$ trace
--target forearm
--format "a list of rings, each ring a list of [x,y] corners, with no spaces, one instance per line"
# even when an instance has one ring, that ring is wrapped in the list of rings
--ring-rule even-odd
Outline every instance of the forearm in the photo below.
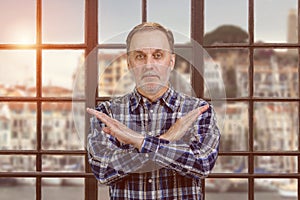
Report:
[[[137,154],[139,153],[131,153],[136,155],[134,156],[126,156],[119,157],[119,160],[117,160],[119,156],[115,156],[116,160],[109,162],[111,163],[105,163],[101,161],[99,161],[97,157],[90,154],[89,155],[89,162],[93,172],[95,176],[100,183],[105,184],[110,184],[117,181],[131,173],[133,173],[140,169],[144,164],[145,162],[141,159],[143,158]]]
[[[92,120],[90,133],[88,137],[87,149],[89,157],[89,162],[97,179],[102,183],[109,184],[113,179],[113,181],[123,177],[129,173],[132,173],[139,169],[147,160],[147,158],[139,155],[139,151],[131,145],[123,145],[117,140],[113,137],[102,132],[102,128],[95,120]]]
[[[102,184],[110,185],[111,184],[121,179],[126,176],[128,175],[119,171],[114,170],[116,169],[111,168],[107,165],[106,167],[102,165],[102,163],[95,159],[94,158],[93,156],[89,154],[89,158],[88,160],[91,167],[93,173],[96,179]]]
[[[213,167],[215,163],[218,153],[218,147],[213,148],[211,147],[202,147],[202,149],[198,151],[199,147],[194,147],[200,145],[196,142],[190,145],[183,142],[174,142],[170,143],[159,139],[154,137],[146,137],[144,145],[143,143],[142,152],[148,154],[150,159],[151,159],[162,167],[164,167],[172,169],[183,175],[188,175],[199,178],[205,177],[209,174]]]
[[[137,151],[126,149],[113,149],[103,146],[101,151],[94,152],[95,147],[88,148],[89,162],[97,179],[102,183],[109,184],[113,181],[115,181],[125,176],[130,173],[134,173],[135,172],[142,167],[147,160],[147,158],[143,156]],[[100,147],[98,145],[97,149]]]
[[[173,169],[180,173],[184,175],[190,175],[200,177],[204,177],[208,175],[212,169],[216,161],[218,154],[220,134],[219,130],[216,124],[215,115],[212,109],[203,114],[193,126],[193,128],[189,129],[180,140],[172,142],[155,137],[148,136],[145,139],[140,152],[147,153],[154,156],[150,158],[161,166]]]

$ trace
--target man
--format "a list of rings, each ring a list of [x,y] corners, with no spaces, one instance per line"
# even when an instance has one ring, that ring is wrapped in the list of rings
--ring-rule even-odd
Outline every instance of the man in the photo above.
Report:
[[[185,95],[174,90],[168,81],[175,64],[174,43],[173,34],[161,25],[147,22],[137,26],[128,34],[127,43],[128,68],[135,78],[136,87],[134,91],[122,97],[116,98],[98,105],[96,110],[87,108],[87,112],[95,116],[91,121],[91,128],[87,148],[91,167],[95,176],[101,183],[109,185],[111,199],[202,199],[200,179],[206,177],[212,169],[217,158],[220,134],[216,124],[215,114],[211,106],[203,100]]]

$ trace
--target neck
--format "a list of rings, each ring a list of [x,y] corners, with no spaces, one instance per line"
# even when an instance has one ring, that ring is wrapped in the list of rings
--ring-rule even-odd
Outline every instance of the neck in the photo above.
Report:
[[[137,91],[142,95],[148,99],[152,102],[156,101],[158,99],[167,91],[169,87],[167,86],[165,86],[161,88],[158,92],[154,93],[150,93],[141,89],[142,88],[137,88]]]

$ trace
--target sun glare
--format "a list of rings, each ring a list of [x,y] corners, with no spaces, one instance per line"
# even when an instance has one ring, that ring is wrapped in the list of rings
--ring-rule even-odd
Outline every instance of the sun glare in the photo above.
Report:
[[[19,28],[18,30],[14,30],[14,32],[11,36],[13,41],[13,43],[23,45],[29,45],[35,43],[34,37],[34,33],[32,31],[28,30],[25,28]]]
[[[34,42],[32,34],[28,33],[30,32],[24,31],[22,32],[20,32],[18,37],[16,37],[17,41],[17,43],[24,45],[26,45],[33,44]]]
[[[26,45],[34,43],[33,42],[33,41],[29,35],[20,35],[20,37],[18,39],[19,42],[17,43],[21,44]]]

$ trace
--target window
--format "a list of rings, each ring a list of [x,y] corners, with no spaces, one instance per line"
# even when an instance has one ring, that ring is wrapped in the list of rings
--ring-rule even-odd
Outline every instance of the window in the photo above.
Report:
[[[251,200],[284,198],[288,194],[298,200],[300,146],[299,137],[300,128],[299,37],[298,17],[299,1],[295,0],[206,0],[131,0],[130,4],[121,0],[0,0],[0,23],[1,27],[0,48],[0,146],[0,197],[8,199],[61,199],[84,200],[102,200],[108,198],[108,188],[97,184],[87,162],[84,138],[89,126],[89,120],[85,115],[85,107],[91,107],[116,95],[121,95],[133,87],[131,79],[126,68],[125,41],[127,34],[133,26],[143,21],[157,21],[173,30],[178,52],[176,70],[183,78],[179,88],[188,93],[194,91],[195,95],[211,101],[226,101],[226,118],[222,120],[222,134],[219,158],[213,171],[203,182],[203,190],[206,200],[221,199],[247,199]],[[204,66],[204,80],[187,61],[185,52],[190,53],[192,39],[203,46],[213,61]],[[224,82],[226,98],[211,95],[223,88],[217,78],[221,75]],[[217,104],[217,109],[223,109],[224,104]]]

